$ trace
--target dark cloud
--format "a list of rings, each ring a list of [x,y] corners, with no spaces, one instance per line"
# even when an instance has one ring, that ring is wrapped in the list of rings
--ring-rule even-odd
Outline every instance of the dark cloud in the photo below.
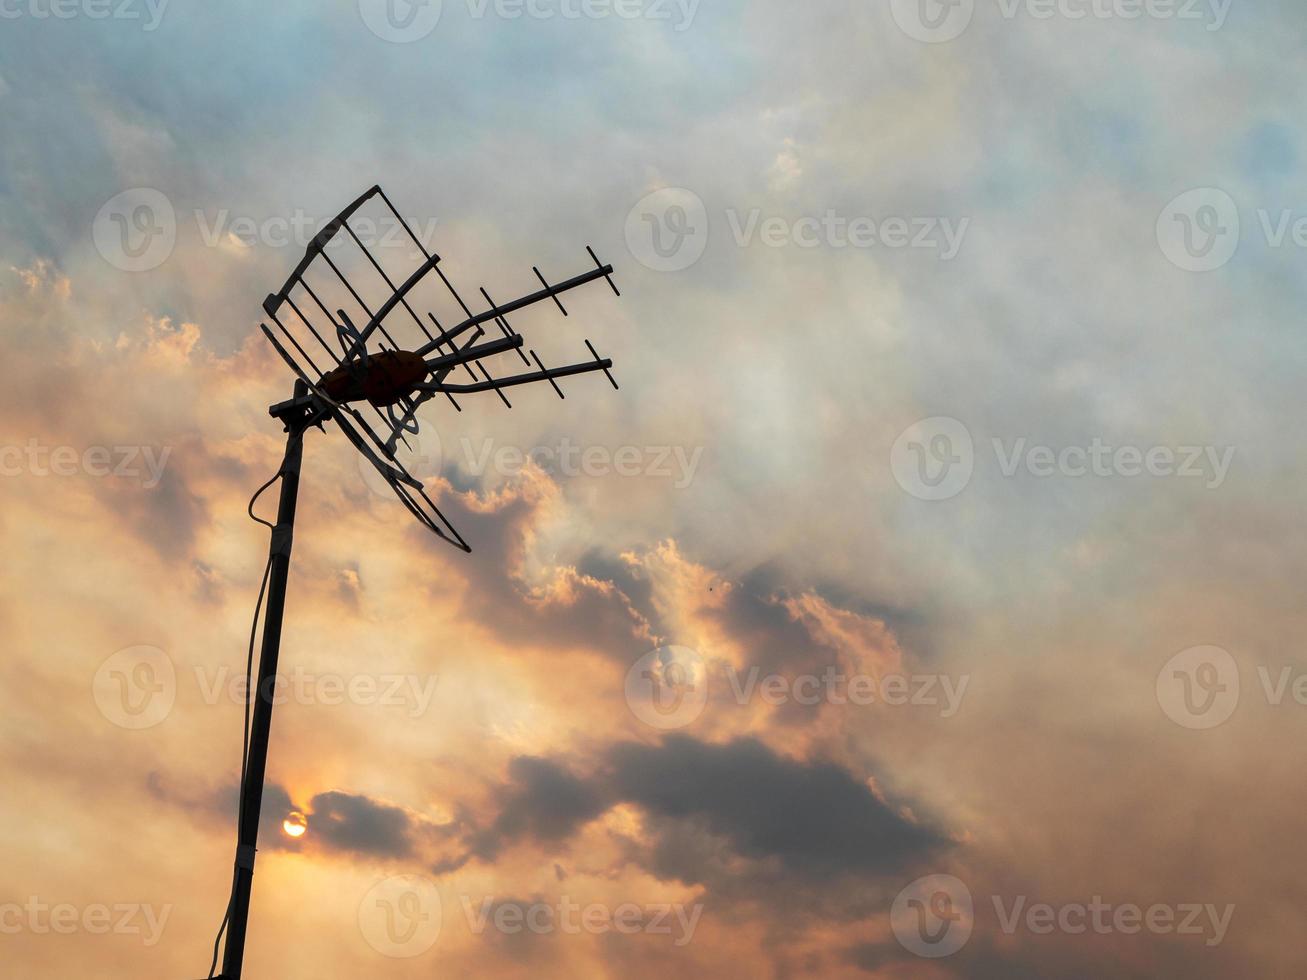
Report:
[[[592,548],[577,563],[578,570],[581,574],[600,580],[612,582],[627,598],[634,609],[657,627],[658,634],[666,632],[658,625],[658,618],[653,599],[653,584],[640,567],[624,561],[608,552]]]
[[[375,856],[404,857],[413,852],[414,820],[405,810],[363,796],[334,791],[316,795],[310,803],[309,822],[310,832],[315,843],[330,849]]]
[[[135,531],[136,535],[151,546],[164,560],[191,557],[197,533],[209,520],[204,502],[189,486],[185,478],[170,459],[156,486],[148,488],[131,483],[109,486],[110,492],[103,494],[103,500]]]
[[[784,603],[785,592],[772,571],[763,567],[752,572],[728,591],[723,606],[709,612],[740,646],[751,665],[757,665],[765,671],[778,671],[788,666],[838,663],[840,651],[828,645],[811,631],[803,620],[795,617]]]
[[[842,950],[841,957],[844,961],[868,972],[874,972],[891,963],[902,962],[909,958],[902,947],[890,944],[862,943]]]
[[[963,949],[938,966],[952,976],[969,980],[1070,980],[1090,975],[1133,976],[1121,973],[1083,972],[1083,964],[1049,964],[1046,972],[1042,972],[1019,960],[999,953],[991,948],[985,937],[976,934]],[[918,975],[922,960],[891,939],[885,943],[865,942],[834,951],[839,960],[879,977],[911,978]]]
[[[465,613],[507,643],[537,648],[594,650],[619,659],[630,659],[652,648],[654,641],[649,625],[628,596],[615,582],[565,567],[554,569],[555,579],[537,584],[524,581],[520,574],[541,501],[530,486],[520,486],[504,493],[492,507],[475,506],[471,497],[445,494],[438,503],[473,548],[471,556],[460,557],[458,569],[469,585],[464,591]]]
[[[944,837],[899,815],[847,770],[829,762],[799,762],[781,757],[755,739],[745,738],[723,745],[708,744],[686,736],[670,736],[658,747],[626,742],[611,751],[613,792],[659,817],[700,819],[709,831],[730,841],[735,851],[750,858],[777,858],[790,873],[805,877],[861,873],[879,874],[897,870],[945,845]]]
[[[317,851],[368,856],[407,857],[413,854],[420,842],[433,842],[438,835],[434,826],[398,807],[363,795],[334,791],[318,794],[306,806],[295,803],[285,788],[274,782],[268,782],[263,789],[260,817],[260,850]],[[152,773],[146,786],[154,798],[196,814],[209,823],[230,825],[234,839],[239,803],[239,787],[234,781],[215,789],[198,789],[175,786],[159,773]],[[302,809],[308,816],[309,833],[301,839],[291,839],[282,832],[282,824],[287,814]]]
[[[577,777],[555,762],[540,758],[520,757],[510,762],[511,785],[502,792],[498,815],[491,827],[474,838],[472,849],[481,859],[492,860],[506,841],[526,838],[549,842],[562,840],[572,835],[579,827],[604,811],[606,805],[602,791],[591,782]]]
[[[739,876],[739,856],[758,862],[762,873],[811,883],[842,876],[875,877],[896,872],[944,849],[948,842],[940,833],[902,817],[852,773],[832,763],[796,761],[784,758],[752,738],[716,745],[677,735],[656,746],[625,742],[609,749],[600,768],[582,778],[556,760],[520,757],[510,764],[510,784],[501,791],[498,815],[488,827],[471,835],[468,855],[492,862],[504,846],[524,838],[547,843],[564,842],[594,818],[621,801],[643,808],[656,837],[652,848],[630,856],[663,878],[700,882],[724,881],[729,867]]]
[[[239,785],[234,781],[214,789],[179,785],[158,771],[149,773],[146,782],[147,790],[154,799],[182,809],[209,823],[230,825],[234,847],[239,806]],[[280,784],[269,782],[264,786],[260,811],[260,850],[296,849],[297,842],[291,841],[281,833],[281,824],[288,813],[295,809],[289,793]]]

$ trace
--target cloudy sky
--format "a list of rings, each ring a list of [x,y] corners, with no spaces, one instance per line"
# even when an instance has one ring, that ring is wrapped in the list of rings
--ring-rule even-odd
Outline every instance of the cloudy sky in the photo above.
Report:
[[[266,408],[289,396],[292,377],[259,332],[263,297],[280,286],[321,224],[378,182],[466,295],[506,299],[589,268],[586,244],[615,266],[620,300],[599,283],[513,320],[549,363],[611,355],[620,392],[595,374],[513,393],[513,412],[488,393],[427,405],[409,463],[472,548],[467,556],[422,531],[330,425],[307,436],[246,977],[802,977],[862,978],[1287,977],[1300,975],[1304,788],[1296,750],[1307,724],[1302,493],[1307,217],[1302,98],[1307,18],[1298,0],[433,0],[231,0],[0,0],[0,529],[0,781],[0,973],[8,977],[204,977],[231,878],[246,648],[268,542],[245,504],[278,467],[285,439]],[[396,272],[416,258],[384,213],[369,211],[370,239]]]

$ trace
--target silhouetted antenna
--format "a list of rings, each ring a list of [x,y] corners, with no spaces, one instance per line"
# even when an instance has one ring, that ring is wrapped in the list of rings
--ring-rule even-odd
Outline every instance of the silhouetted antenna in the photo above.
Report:
[[[598,365],[603,371],[605,375],[615,390],[620,389],[610,370],[611,360],[601,359],[590,341],[586,338],[585,343]]]
[[[417,411],[437,395],[443,395],[456,410],[463,411],[454,396],[492,392],[511,410],[505,389],[546,381],[560,398],[565,397],[557,379],[601,370],[616,389],[611,360],[600,357],[588,339],[584,341],[593,359],[549,369],[533,349],[524,354],[525,338],[509,323],[509,315],[550,299],[566,317],[560,295],[603,277],[618,295],[611,268],[585,247],[596,268],[553,285],[533,266],[544,289],[501,304],[479,289],[490,309],[474,314],[440,266],[440,257],[429,250],[378,185],[373,186],[321,229],[281,288],[264,299],[263,310],[274,325],[260,324],[263,334],[295,375],[294,396],[269,408],[288,433],[286,455],[277,474],[259,493],[281,479],[281,496],[265,578],[267,600],[257,684],[252,684],[253,720],[247,703],[247,740],[243,758],[235,876],[223,931],[227,932],[221,980],[240,980],[241,976],[287,584],[304,435],[308,428],[333,422],[363,459],[376,469],[413,516],[436,536],[466,552],[471,548],[396,456],[397,447],[422,430]],[[350,222],[363,206],[378,198],[422,256],[414,268],[391,271]],[[491,373],[490,363],[511,352],[531,371],[515,374]],[[433,310],[453,300],[459,322],[447,330]],[[494,322],[501,336],[487,341],[485,325]],[[425,286],[438,281],[435,297]]]
[[[532,350],[531,357],[508,316],[548,299],[566,316],[561,294],[602,278],[616,291],[611,268],[585,247],[596,268],[556,284],[531,267],[544,289],[505,303],[496,302],[485,287],[479,289],[489,309],[475,314],[440,267],[441,257],[428,249],[378,186],[358,198],[318,233],[280,290],[268,296],[262,306],[279,333],[264,324],[264,331],[277,352],[308,387],[307,396],[325,409],[410,509],[427,507],[429,499],[424,493],[406,500],[401,486],[415,493],[423,489],[396,458],[396,449],[421,430],[416,412],[435,395],[442,395],[457,411],[463,409],[455,396],[490,391],[509,409],[513,406],[504,389],[533,382],[547,382],[561,396],[557,378],[602,369],[612,382],[611,362],[601,358],[587,342],[593,360],[549,369]],[[382,202],[416,248],[421,259],[404,273],[391,272],[350,221],[373,198]],[[425,303],[435,303],[421,288],[431,277],[464,318],[449,330]],[[465,550],[468,546],[433,503],[425,521],[439,537]],[[510,352],[533,372],[505,376],[493,366],[496,356]],[[497,341],[484,342],[483,326],[493,323],[502,336]],[[461,366],[467,373],[467,382],[453,380],[453,372]]]
[[[496,322],[505,336],[512,337],[514,333],[504,316],[501,315],[496,317]],[[496,305],[487,292],[484,287],[480,287],[480,292],[493,309]],[[529,364],[525,356],[521,352],[519,347],[518,353],[524,364]]]

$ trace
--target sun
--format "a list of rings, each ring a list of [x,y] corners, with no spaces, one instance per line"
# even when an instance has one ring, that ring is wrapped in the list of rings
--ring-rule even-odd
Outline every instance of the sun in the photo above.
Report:
[[[307,820],[304,814],[298,811],[293,811],[287,815],[283,822],[283,830],[286,835],[292,838],[297,839],[303,837],[307,831]]]

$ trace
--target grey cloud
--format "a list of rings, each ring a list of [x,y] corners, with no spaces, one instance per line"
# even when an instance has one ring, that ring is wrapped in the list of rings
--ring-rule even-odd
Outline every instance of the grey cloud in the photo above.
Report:
[[[785,667],[820,661],[824,664],[838,663],[839,651],[826,645],[810,631],[802,621],[793,617],[783,603],[784,593],[776,586],[773,574],[766,568],[760,568],[746,575],[738,587],[731,590],[723,608],[712,613],[742,647],[750,662],[769,672]]]
[[[739,853],[752,858],[777,858],[790,873],[805,877],[856,874],[880,874],[896,870],[946,846],[947,841],[937,832],[904,819],[847,770],[830,762],[798,762],[781,757],[755,739],[747,738],[716,746],[685,736],[673,736],[657,746],[628,743],[615,747],[610,755],[614,793],[661,817],[702,819],[711,832],[725,836]]]
[[[943,851],[949,843],[938,831],[903,818],[849,771],[829,761],[800,762],[783,758],[757,740],[747,738],[716,746],[687,736],[674,736],[655,746],[633,743],[616,744],[605,753],[602,766],[586,777],[576,775],[558,760],[521,757],[511,763],[509,784],[501,793],[499,814],[489,827],[473,836],[470,849],[478,858],[492,861],[509,842],[528,839],[549,843],[564,842],[585,824],[618,802],[629,802],[648,812],[660,834],[652,853],[641,859],[666,876],[698,881],[716,859],[701,833],[724,840],[732,853],[758,861],[778,861],[785,875],[814,881],[843,876],[874,877],[894,872]]]
[[[180,808],[207,823],[229,825],[233,830],[233,841],[239,808],[239,788],[235,781],[216,787],[197,787],[178,784],[158,771],[153,771],[146,778],[146,788],[152,798]],[[273,781],[264,785],[260,815],[260,849],[293,849],[294,845],[279,830],[287,813],[294,809],[294,805],[286,789]]]
[[[649,649],[653,642],[648,623],[620,588],[609,581],[587,579],[582,572],[569,580],[570,601],[531,594],[531,586],[517,576],[531,527],[537,516],[537,505],[523,494],[511,495],[493,511],[472,509],[465,498],[446,495],[439,505],[472,546],[473,554],[459,559],[458,572],[469,580],[465,591],[466,613],[507,642],[533,647],[591,649],[619,659],[632,657]]]
[[[330,849],[375,856],[404,857],[413,852],[414,820],[405,810],[358,795],[333,791],[315,796],[311,801],[308,816],[312,839]]]
[[[547,842],[560,841],[570,836],[583,824],[601,813],[606,807],[602,790],[591,781],[575,776],[560,764],[547,759],[520,757],[511,761],[509,773],[511,782],[501,795],[499,813],[491,827],[476,836],[472,845],[473,852],[483,859],[492,860],[506,841],[529,838]]]

